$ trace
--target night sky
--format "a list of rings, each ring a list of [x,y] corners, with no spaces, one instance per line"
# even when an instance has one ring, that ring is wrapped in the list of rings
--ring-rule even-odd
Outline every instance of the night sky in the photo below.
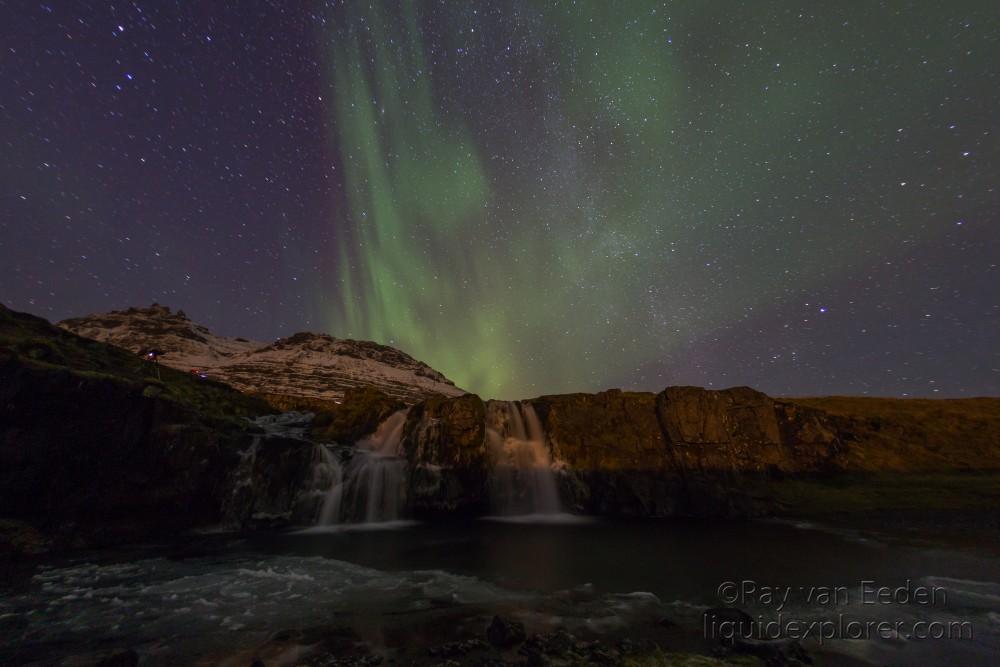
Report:
[[[54,2],[0,1],[0,303],[54,320],[156,301],[180,309],[218,333],[266,340],[309,329],[396,345],[485,397],[513,398],[615,387],[656,391],[671,383],[720,387],[747,384],[777,395],[854,394],[946,396],[1000,394],[1000,5],[996,2],[525,2]]]

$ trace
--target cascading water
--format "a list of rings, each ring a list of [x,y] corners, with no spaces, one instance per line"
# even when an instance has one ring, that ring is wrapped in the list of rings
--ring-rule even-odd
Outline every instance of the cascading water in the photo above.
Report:
[[[402,436],[407,414],[405,409],[393,414],[380,424],[372,435],[356,443],[353,448],[343,453],[349,460],[342,465],[333,450],[324,447],[321,464],[329,471],[330,486],[323,503],[317,525],[328,526],[346,523],[380,523],[400,520],[406,504],[407,464],[401,453]]]
[[[319,460],[314,469],[314,488],[321,488],[325,480],[328,491],[325,495],[321,507],[318,521],[318,525],[330,525],[335,524],[339,521],[343,487],[343,469],[334,449],[321,444],[318,448]]]
[[[543,426],[531,403],[518,401],[487,401],[486,434],[494,464],[490,485],[493,505],[499,513],[504,515],[559,514],[561,509],[555,476]]]

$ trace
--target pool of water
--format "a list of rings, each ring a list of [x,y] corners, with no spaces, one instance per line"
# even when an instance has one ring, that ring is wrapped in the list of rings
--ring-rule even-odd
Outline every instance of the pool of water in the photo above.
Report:
[[[115,646],[135,647],[146,664],[187,664],[252,647],[281,629],[353,622],[377,643],[381,625],[445,608],[500,610],[522,618],[530,625],[545,622],[562,625],[576,632],[625,634],[665,617],[698,632],[704,608],[732,603],[759,620],[836,623],[838,618],[889,623],[903,632],[869,639],[806,639],[806,648],[830,650],[875,664],[993,664],[1000,653],[1000,563],[991,552],[912,544],[872,533],[785,522],[604,521],[573,518],[535,521],[505,519],[446,524],[399,523],[342,530],[310,530],[241,538],[223,535],[194,537],[179,545],[163,545],[48,562],[5,584],[0,599],[0,664],[50,664],[62,656]],[[915,623],[951,624],[951,638],[917,639],[909,636]],[[910,597],[878,602],[879,589],[907,591]],[[934,600],[918,600],[920,590],[934,593]]]

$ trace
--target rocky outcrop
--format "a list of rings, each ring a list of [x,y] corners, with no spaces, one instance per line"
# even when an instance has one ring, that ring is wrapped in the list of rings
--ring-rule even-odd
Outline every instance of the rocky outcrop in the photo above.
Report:
[[[312,524],[316,518],[321,497],[310,484],[318,454],[314,444],[306,440],[283,437],[265,437],[256,435],[250,446],[240,452],[240,460],[228,477],[225,487],[227,491],[222,503],[222,523],[244,529],[253,529]]]
[[[671,468],[682,474],[701,474],[722,472],[731,474],[781,472],[818,472],[838,467],[837,457],[842,450],[836,431],[830,420],[816,411],[778,402],[762,393],[746,387],[740,387],[719,391],[711,391],[695,387],[669,387],[656,396],[656,416],[668,446],[668,460]]]
[[[572,394],[540,397],[531,401],[543,424],[551,446],[553,458],[577,470],[660,470],[664,466],[666,446],[655,410],[655,395],[648,393],[628,392],[610,390],[595,394]]]
[[[310,433],[313,439],[324,442],[335,442],[343,444],[352,444],[373,433],[388,416],[404,407],[403,403],[372,387],[346,389],[343,401],[318,412],[311,425]]]
[[[0,424],[0,504],[6,517],[21,519],[78,539],[84,537],[99,542],[164,534],[191,527],[219,523],[225,478],[238,461],[238,450],[250,444],[250,437],[234,423],[208,421],[167,398],[143,396],[143,385],[124,383],[117,378],[76,373],[69,370],[33,367],[12,356],[0,357]]]
[[[486,485],[489,463],[485,434],[485,405],[478,396],[468,394],[455,398],[432,397],[410,408],[404,430],[402,446],[410,466],[410,496],[414,512],[419,515],[430,515],[449,512],[474,512],[486,509]]]
[[[372,342],[336,338],[322,333],[302,332],[269,343],[215,335],[206,328],[191,321],[184,312],[154,303],[150,308],[135,308],[61,321],[58,326],[82,336],[115,345],[134,352],[156,349],[163,352],[161,363],[186,372],[196,369],[245,393],[267,395],[272,404],[282,404],[281,397],[330,402],[341,401],[349,388],[373,387],[401,402],[412,403],[433,395],[456,396],[465,393],[441,373],[397,349]]]
[[[99,544],[171,534],[197,526],[216,525],[224,520],[223,508],[231,492],[231,481],[245,451],[261,433],[247,420],[270,410],[264,402],[241,394],[227,387],[166,368],[156,369],[126,351],[63,331],[38,318],[0,308],[0,519],[35,526],[53,547],[77,544]]]
[[[600,393],[545,396],[529,401],[544,427],[545,441],[558,472],[558,484],[564,507],[578,512],[643,516],[701,515],[717,516],[754,515],[773,510],[773,500],[760,493],[761,486],[775,476],[823,473],[844,467],[843,446],[836,423],[820,411],[775,400],[748,387],[714,391],[691,387],[671,387],[658,394],[612,390]],[[495,454],[485,441],[486,406],[477,396],[469,395],[456,398],[432,398],[411,407],[404,430],[403,448],[410,465],[411,509],[418,515],[460,511],[475,512],[487,510],[488,482]],[[330,420],[332,432],[344,434],[334,440],[351,443],[370,431],[395,408],[369,392],[356,394],[338,417]],[[504,433],[503,424],[493,425]]]
[[[715,391],[692,387],[669,387],[658,395],[614,390],[593,394],[546,396],[532,401],[544,424],[554,457],[564,468],[561,478],[563,495],[569,505],[581,511],[646,516],[685,514],[700,515],[741,515],[768,512],[767,500],[753,497],[761,480],[777,474],[822,472],[838,467],[841,444],[835,430],[820,412],[779,402],[748,387]]]

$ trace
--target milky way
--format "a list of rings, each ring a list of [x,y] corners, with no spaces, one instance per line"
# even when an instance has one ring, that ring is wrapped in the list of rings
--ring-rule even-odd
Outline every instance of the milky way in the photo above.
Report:
[[[594,2],[244,3],[0,3],[0,254],[0,302],[54,319],[157,301],[178,307],[219,333],[267,339],[309,329],[396,345],[483,396],[509,398],[616,387],[656,391],[668,384],[751,385],[775,394],[967,395],[1000,393],[1000,305],[997,214],[1000,209],[1000,9],[993,3]]]

